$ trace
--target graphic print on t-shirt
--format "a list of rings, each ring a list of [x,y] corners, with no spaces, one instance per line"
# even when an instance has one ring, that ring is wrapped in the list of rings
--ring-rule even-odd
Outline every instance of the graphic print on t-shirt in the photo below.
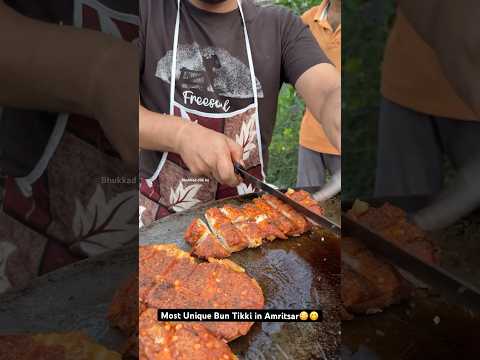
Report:
[[[187,119],[228,136],[243,148],[243,160],[247,169],[258,177],[262,177],[261,148],[257,115],[252,84],[251,68],[225,49],[211,46],[201,47],[194,41],[193,44],[182,44],[178,46],[175,70],[175,81],[176,97],[174,102],[174,115]],[[235,188],[229,188],[218,183],[213,179],[193,176],[178,154],[169,153],[162,162],[160,176],[151,182],[147,191],[149,198],[159,203],[171,211],[185,210],[200,202],[254,191],[254,187],[247,183]],[[169,50],[157,63],[154,76],[167,84],[171,83],[173,50]],[[263,98],[264,94],[259,80],[256,77],[257,96]],[[188,201],[174,194],[180,194],[180,189],[188,189]]]
[[[177,90],[181,90],[182,102],[185,106],[217,112],[228,113],[239,109],[232,103],[232,99],[253,99],[253,92],[249,67],[224,49],[212,47],[200,47],[197,43],[189,45],[185,44],[179,45],[178,49],[175,75]],[[158,62],[155,76],[169,84],[172,65],[173,50],[169,50]],[[258,98],[264,98],[263,89],[258,79],[256,79]]]

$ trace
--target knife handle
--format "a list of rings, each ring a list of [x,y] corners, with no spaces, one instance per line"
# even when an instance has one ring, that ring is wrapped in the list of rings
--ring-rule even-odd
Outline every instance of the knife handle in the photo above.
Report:
[[[236,162],[234,162],[234,170],[236,174],[242,176],[243,178],[242,174],[242,171],[246,171],[246,169],[240,164]]]

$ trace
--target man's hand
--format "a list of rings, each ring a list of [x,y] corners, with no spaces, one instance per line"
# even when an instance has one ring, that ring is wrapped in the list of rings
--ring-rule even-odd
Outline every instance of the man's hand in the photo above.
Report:
[[[243,148],[231,139],[221,133],[214,131],[192,122],[186,122],[177,135],[176,144],[176,149],[192,173],[197,176],[202,175],[215,178],[219,182],[225,185],[232,186],[237,186],[240,182],[234,171],[233,161],[242,163]]]
[[[134,46],[126,42],[117,41],[108,56],[105,56],[104,63],[99,65],[102,70],[97,78],[96,91],[92,108],[93,116],[100,124],[106,136],[131,170],[138,171],[138,109],[137,105],[138,91],[138,53]]]
[[[194,175],[212,177],[221,183],[230,186],[237,186],[240,181],[234,172],[233,161],[243,164],[243,151],[242,147],[223,134],[209,129],[195,123],[177,117],[159,114],[148,110],[140,105],[139,110],[139,121],[140,147],[149,150],[174,152],[180,155],[189,169]]]
[[[339,72],[330,64],[321,64],[312,67],[300,76],[295,85],[296,89],[306,103],[307,107],[322,126],[326,135],[333,146],[341,153],[341,80]]]

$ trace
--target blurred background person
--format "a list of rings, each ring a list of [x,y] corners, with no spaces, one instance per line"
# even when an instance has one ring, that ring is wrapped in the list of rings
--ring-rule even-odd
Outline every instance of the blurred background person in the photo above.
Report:
[[[478,150],[478,139],[480,139],[480,122],[470,107],[461,99],[445,76],[436,53],[418,34],[403,13],[401,9],[397,9],[396,18],[387,43],[383,60],[381,89],[382,97],[378,137],[377,170],[375,196],[390,196],[429,195],[438,193],[443,184],[443,167],[444,155],[448,156],[455,167],[461,167],[471,154]]]
[[[325,134],[321,125],[315,119],[311,112],[307,109],[301,122],[298,158],[297,183],[297,187],[318,186],[324,186],[327,174],[333,175],[341,170],[341,158],[340,153],[329,141]],[[324,0],[320,5],[312,8],[303,14],[302,19],[309,27],[316,40],[329,59],[340,72],[341,70],[341,14],[342,0]]]
[[[375,188],[375,197],[396,196],[412,196],[419,195],[436,198],[445,187],[445,160],[448,159],[455,176],[452,186],[443,192],[441,204],[432,207],[433,212],[424,211],[422,216],[417,218],[419,225],[427,229],[439,228],[448,225],[475,208],[468,198],[474,196],[475,189],[472,179],[479,179],[479,168],[475,166],[480,156],[480,119],[473,109],[459,94],[455,84],[450,81],[451,75],[444,65],[454,57],[469,57],[466,53],[446,54],[433,47],[435,38],[429,44],[419,33],[404,14],[401,7],[397,8],[395,21],[385,48],[382,70],[380,115],[378,129],[377,165]],[[428,8],[412,5],[412,12],[417,16],[425,12]],[[438,29],[432,27],[427,33],[438,33]],[[425,13],[424,22],[430,18]],[[420,28],[424,25],[416,23]]]

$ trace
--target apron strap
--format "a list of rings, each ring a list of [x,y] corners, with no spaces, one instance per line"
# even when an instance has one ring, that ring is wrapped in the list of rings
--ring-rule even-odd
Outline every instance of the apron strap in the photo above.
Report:
[[[257,107],[258,103],[258,96],[256,82],[256,78],[253,61],[250,43],[247,29],[244,15],[240,0],[237,0],[238,6],[241,16],[243,25],[245,41],[246,43],[247,58],[249,63],[251,81],[253,92],[254,102]]]
[[[44,173],[58,146],[65,132],[69,116],[67,113],[60,113],[58,116],[52,133],[41,157],[38,162],[29,174],[23,177],[15,178],[15,181],[20,190],[25,197],[31,197],[33,193],[32,186]]]
[[[178,49],[179,28],[180,26],[180,12],[181,0],[177,0],[177,11],[175,28],[174,33],[173,49],[172,58],[171,74],[170,89],[170,107],[169,111],[170,115],[174,116],[174,103],[175,95],[176,73],[176,64]]]
[[[258,93],[256,79],[256,75],[253,60],[250,42],[243,9],[241,4],[241,0],[237,0],[238,7],[241,15],[243,26],[246,45],[247,57],[248,58],[252,89],[253,93],[255,109],[256,123],[256,133],[257,135],[259,156],[261,165],[261,169],[263,180],[266,178],[264,171],[263,157],[263,153],[261,137],[259,118]]]

